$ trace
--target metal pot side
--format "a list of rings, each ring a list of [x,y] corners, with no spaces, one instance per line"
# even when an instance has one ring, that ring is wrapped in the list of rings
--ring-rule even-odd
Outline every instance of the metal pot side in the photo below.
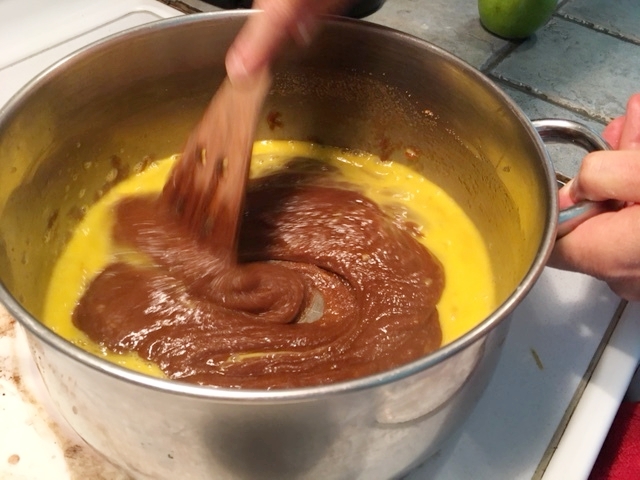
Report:
[[[330,386],[284,391],[239,391],[192,386],[133,373],[94,357],[58,337],[37,321],[53,266],[84,208],[149,155],[159,159],[177,152],[224,74],[224,53],[248,13],[226,12],[191,16],[154,23],[111,38],[80,51],[56,65],[22,90],[0,113],[0,299],[27,330],[32,352],[54,402],[71,425],[88,443],[136,478],[392,478],[431,456],[470,413],[490,378],[508,329],[509,314],[534,284],[549,254],[556,226],[557,211],[552,168],[539,138],[521,111],[485,77],[453,56],[415,38],[382,27],[347,19],[328,19],[316,43],[305,52],[289,52],[277,66],[275,83],[258,130],[258,138],[313,140],[330,145],[362,149],[408,163],[404,148],[422,152],[421,160],[410,164],[445,188],[476,222],[489,247],[500,307],[473,331],[430,356],[390,372]],[[274,129],[267,116],[276,111],[283,126]]]

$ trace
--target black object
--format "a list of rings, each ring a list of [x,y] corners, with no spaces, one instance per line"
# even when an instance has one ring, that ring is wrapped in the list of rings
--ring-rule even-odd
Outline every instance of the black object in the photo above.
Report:
[[[358,0],[345,15],[350,17],[357,18],[362,18],[372,14],[382,7],[385,0]]]
[[[343,15],[355,18],[362,18],[372,14],[380,8],[385,1],[386,0],[359,0]],[[252,4],[252,0],[202,0],[219,8],[228,9],[251,8]]]

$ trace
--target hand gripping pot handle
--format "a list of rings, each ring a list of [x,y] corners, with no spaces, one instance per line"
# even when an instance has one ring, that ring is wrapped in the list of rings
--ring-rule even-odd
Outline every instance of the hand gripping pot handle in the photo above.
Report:
[[[591,129],[580,123],[568,120],[540,119],[532,122],[538,133],[545,143],[570,143],[578,146],[589,152],[612,149],[607,142]],[[557,239],[569,233],[579,225],[588,219],[603,212],[618,208],[611,201],[597,202],[585,200],[578,203],[559,212]],[[557,172],[556,176],[560,187],[565,184],[571,179]]]

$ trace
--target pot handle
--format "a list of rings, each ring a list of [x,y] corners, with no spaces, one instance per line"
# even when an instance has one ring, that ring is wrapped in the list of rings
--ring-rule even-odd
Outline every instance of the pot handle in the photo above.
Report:
[[[580,147],[589,152],[612,149],[607,142],[595,132],[583,124],[571,120],[542,119],[531,121],[542,139],[546,143],[570,143]],[[585,200],[578,203],[559,212],[558,226],[556,238],[560,238],[573,230],[580,224],[598,214],[620,208],[610,201],[598,202]],[[571,178],[556,172],[559,187],[565,185]]]

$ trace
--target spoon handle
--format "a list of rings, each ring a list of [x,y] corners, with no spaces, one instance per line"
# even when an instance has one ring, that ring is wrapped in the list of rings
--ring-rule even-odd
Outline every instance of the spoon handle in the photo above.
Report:
[[[192,132],[183,151],[163,189],[164,198],[173,205],[194,233],[223,251],[231,252],[235,256],[236,245],[251,157],[253,141],[263,103],[271,85],[271,75],[266,67],[241,85],[235,85],[227,78],[223,81],[205,111],[202,119]]]

